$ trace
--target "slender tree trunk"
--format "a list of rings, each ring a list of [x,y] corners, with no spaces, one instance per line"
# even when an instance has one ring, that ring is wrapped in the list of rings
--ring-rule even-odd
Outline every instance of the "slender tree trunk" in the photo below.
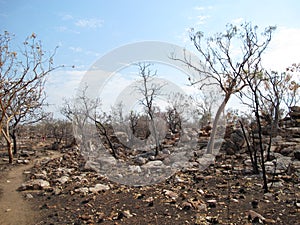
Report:
[[[9,160],[10,165],[13,161],[13,146],[11,141],[7,140],[7,147],[9,159]]]
[[[15,134],[12,136],[13,144],[13,154],[16,155],[18,151],[17,140],[17,138]]]
[[[239,122],[241,126],[245,140],[246,140],[247,147],[251,161],[253,172],[256,174],[260,173],[259,172],[257,161],[257,159],[256,154],[255,156],[251,148],[250,142],[246,134],[246,132],[243,124],[239,119]]]
[[[210,137],[207,148],[207,154],[212,154],[213,152],[215,140],[218,127],[219,119],[220,121],[221,114],[224,110],[227,103],[230,98],[231,94],[229,93],[227,93],[222,103],[218,109],[213,123],[212,131],[210,135]]]
[[[258,97],[256,93],[254,93],[255,101],[255,115],[258,127],[259,141],[260,154],[261,158],[261,163],[263,179],[263,183],[264,192],[267,193],[268,191],[267,180],[265,167],[264,150],[263,144],[262,129],[261,121],[259,115],[259,102]]]
[[[16,132],[14,128],[12,128],[12,130],[10,134],[11,137],[13,142],[13,154],[16,155],[18,151],[17,140]]]
[[[12,163],[13,161],[13,145],[10,137],[9,130],[9,123],[8,121],[5,128],[6,129],[2,128],[1,132],[3,135],[7,143],[7,148],[9,159],[9,163]]]

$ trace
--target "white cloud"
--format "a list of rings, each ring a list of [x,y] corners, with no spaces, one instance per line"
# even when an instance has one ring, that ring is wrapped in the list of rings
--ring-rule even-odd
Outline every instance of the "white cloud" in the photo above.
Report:
[[[240,17],[241,18],[237,18],[231,21],[232,25],[233,24],[239,25],[244,22],[244,18]]]
[[[56,30],[59,32],[68,32],[78,34],[81,33],[75,30],[69,29],[68,27],[64,26],[59,26],[55,28],[57,29]]]
[[[79,27],[94,28],[98,28],[103,26],[104,21],[100,19],[92,18],[90,19],[84,19],[76,20],[78,21],[74,24]]]
[[[83,51],[82,48],[78,47],[74,47],[73,46],[69,47],[70,50],[74,52],[78,52],[76,53],[81,52]]]
[[[211,17],[207,15],[199,15],[201,16],[197,16],[197,20],[196,25],[198,25],[205,24],[207,19]]]
[[[263,57],[263,61],[264,65],[267,69],[282,71],[287,67],[294,63],[300,63],[300,28],[295,28],[279,27],[275,32],[273,37],[267,50]]]
[[[205,7],[200,6],[196,6],[195,8],[194,6],[194,10],[201,11],[205,10]]]
[[[214,7],[210,6],[205,6],[207,7],[201,6],[197,6],[193,8],[195,9],[193,10],[202,11],[206,10],[210,10]]]
[[[64,14],[66,15],[62,15],[62,20],[72,20],[73,18],[73,16],[69,14]]]
[[[100,57],[101,54],[100,53],[89,50],[85,50],[80,47],[78,47],[70,46],[69,48],[72,52],[77,53],[83,53],[83,54],[92,56],[96,57]]]

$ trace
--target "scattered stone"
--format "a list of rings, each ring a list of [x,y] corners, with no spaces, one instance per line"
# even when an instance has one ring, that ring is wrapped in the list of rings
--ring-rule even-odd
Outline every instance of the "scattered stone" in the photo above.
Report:
[[[216,208],[217,204],[217,201],[214,199],[210,199],[212,200],[207,200],[208,206],[211,208]]]
[[[143,165],[141,167],[146,170],[152,168],[160,168],[165,166],[163,162],[159,160],[154,160],[156,161],[150,161]]]
[[[135,163],[140,164],[138,165],[142,165],[146,164],[147,161],[146,158],[142,157],[138,157],[135,159]]]
[[[77,193],[87,194],[89,192],[89,188],[87,187],[82,187],[75,189],[74,192]]]
[[[133,217],[134,215],[129,212],[131,211],[127,210],[123,210],[125,211],[122,211],[122,214],[127,218]]]
[[[25,195],[26,200],[27,199],[33,199],[34,198],[32,194],[28,193]]]
[[[30,180],[25,183],[22,184],[18,189],[19,191],[32,190],[42,190],[49,189],[50,187],[50,183],[48,181],[41,179],[33,179],[35,180]]]
[[[253,223],[270,224],[274,224],[277,222],[271,219],[267,219],[260,214],[252,210],[249,210],[247,214],[248,220]]]
[[[89,192],[91,192],[95,194],[99,193],[100,192],[109,190],[111,188],[107,185],[101,184],[97,184],[93,187],[90,187],[89,190]]]
[[[299,150],[295,150],[294,153],[294,158],[298,160],[300,160],[300,150],[298,149]]]
[[[129,168],[130,171],[134,173],[141,173],[142,171],[140,166],[136,165],[130,165]]]
[[[66,176],[63,176],[55,180],[62,184],[64,184],[70,180],[70,177],[65,175]]]
[[[189,202],[186,201],[182,203],[182,209],[185,210],[189,210],[193,208],[192,204]]]
[[[172,199],[174,199],[174,200],[178,198],[178,194],[172,191],[168,190],[163,190],[164,195]]]
[[[44,173],[38,173],[33,175],[35,179],[41,179],[46,180],[47,179],[47,175],[46,172]]]

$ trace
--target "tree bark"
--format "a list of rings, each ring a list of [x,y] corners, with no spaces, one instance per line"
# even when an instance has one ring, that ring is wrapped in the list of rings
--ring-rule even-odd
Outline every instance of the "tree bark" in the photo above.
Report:
[[[13,154],[16,155],[18,151],[17,140],[16,132],[14,128],[11,129],[13,129],[10,134],[11,137],[13,142]]]
[[[7,140],[7,147],[9,159],[9,160],[10,165],[13,161],[13,147],[12,142]]]
[[[213,152],[215,140],[217,131],[218,125],[221,115],[222,111],[223,112],[228,101],[230,99],[231,93],[227,93],[222,103],[218,109],[213,123],[212,131],[210,135],[210,138],[208,144],[206,153],[208,154],[212,154]]]
[[[254,93],[255,109],[255,115],[258,128],[259,140],[260,155],[261,159],[261,163],[263,179],[263,184],[264,182],[263,188],[265,193],[269,192],[268,191],[267,180],[265,166],[264,152],[263,141],[262,130],[262,126],[259,114],[259,102],[258,97],[255,91]]]

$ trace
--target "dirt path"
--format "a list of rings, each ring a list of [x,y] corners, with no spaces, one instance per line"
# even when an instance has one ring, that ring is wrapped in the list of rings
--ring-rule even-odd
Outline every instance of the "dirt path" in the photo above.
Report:
[[[20,192],[16,190],[24,181],[24,171],[29,170],[33,166],[35,161],[40,160],[47,157],[55,158],[61,155],[57,152],[49,156],[44,156],[35,160],[27,165],[23,165],[12,168],[0,181],[0,225],[34,225],[38,220],[39,216],[37,212],[33,211],[28,201],[24,197],[24,193]]]
[[[23,172],[31,168],[33,164],[28,164],[30,165],[21,166],[12,169],[7,175],[0,183],[1,190],[0,207],[0,224],[5,225],[26,225],[35,224],[34,220],[36,220],[38,216],[35,212],[31,210],[29,203],[24,198],[21,193],[15,190],[24,182],[24,177]]]

